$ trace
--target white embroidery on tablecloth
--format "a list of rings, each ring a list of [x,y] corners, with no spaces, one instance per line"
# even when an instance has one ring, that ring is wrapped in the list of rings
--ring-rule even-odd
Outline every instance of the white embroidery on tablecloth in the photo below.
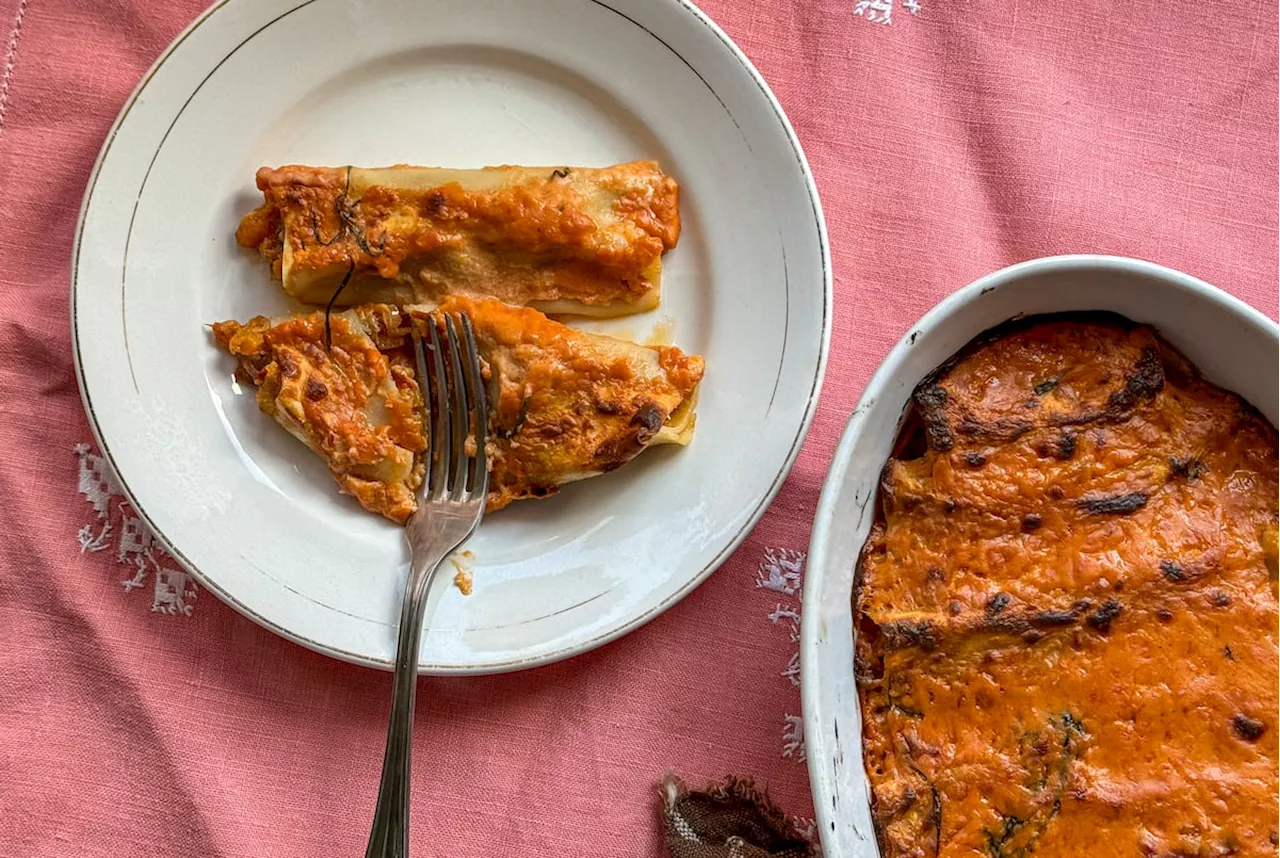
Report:
[[[773,611],[768,615],[768,619],[775,624],[787,621],[791,641],[796,644],[799,640],[799,631],[800,615],[799,611],[782,603],[778,603]]]
[[[77,533],[77,538],[82,554],[88,552],[98,552],[109,547],[109,538],[111,531],[111,523],[105,522],[98,532],[94,534],[92,525],[88,524],[81,527]]]
[[[865,17],[868,21],[887,25],[892,23],[892,0],[860,0],[854,6],[854,15]]]
[[[782,598],[774,602],[773,608],[766,616],[772,625],[785,627],[792,647],[790,657],[780,675],[796,688],[800,686],[800,664],[801,596],[804,570],[807,556],[805,552],[793,549],[769,547],[765,549],[757,568],[756,587],[778,594]],[[781,734],[781,757],[803,766],[807,758],[803,716],[784,711]],[[811,817],[794,816],[789,819],[796,833],[814,845],[815,855],[821,857],[816,821]],[[798,694],[794,704],[799,705]]]
[[[788,679],[792,685],[798,688],[800,687],[800,655],[798,651],[791,656],[786,669],[782,672],[782,676]]]
[[[126,499],[122,488],[105,458],[94,454],[88,444],[79,444],[73,449],[79,460],[78,490],[93,507],[96,519],[85,524],[77,531],[77,540],[82,554],[100,552],[112,547],[114,537],[116,562],[132,569],[130,576],[120,582],[126,593],[142,588],[150,574],[152,583],[152,612],[180,616],[191,616],[198,593],[196,583],[184,572],[168,564],[171,559],[157,543],[154,535]]]
[[[789,640],[795,647],[780,675],[797,688],[800,684],[800,655],[799,651],[801,608],[799,599],[806,556],[805,552],[782,548],[767,548],[758,567],[756,583],[757,588],[771,590],[791,599],[777,602],[767,617],[772,624],[787,626]],[[782,730],[782,756],[800,762],[805,761],[805,749],[801,716],[785,714]]]
[[[768,618],[775,624],[786,622],[789,629],[789,636],[792,643],[798,644],[799,640],[800,614],[795,608],[779,603]],[[800,676],[799,652],[798,646],[781,675],[790,680],[794,686],[799,687],[800,683]]]
[[[885,25],[891,25],[894,6],[894,0],[856,0],[854,7],[853,14],[873,23]],[[902,6],[913,16],[917,16],[923,8],[918,0],[902,0]]]
[[[787,595],[793,595],[799,591],[805,553],[790,549],[767,548],[764,557],[758,568],[756,586]]]
[[[790,758],[802,763],[806,761],[806,749],[802,716],[788,714],[784,716],[782,757]]]

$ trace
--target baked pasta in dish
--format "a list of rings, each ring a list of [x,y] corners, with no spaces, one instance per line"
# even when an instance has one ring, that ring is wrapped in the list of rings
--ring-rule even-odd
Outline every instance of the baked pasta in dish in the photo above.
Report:
[[[503,166],[472,170],[401,166],[382,168],[288,166],[258,169],[256,180],[265,200],[263,206],[244,216],[237,231],[237,242],[261,252],[288,294],[305,303],[344,306],[372,303],[405,304],[437,303],[445,294],[493,298],[553,314],[614,316],[650,310],[658,305],[662,254],[676,245],[680,229],[677,183],[652,162],[634,162],[604,168]]]
[[[688,444],[693,432],[696,391],[704,373],[704,361],[672,347],[646,347],[569,328],[532,309],[511,306],[496,300],[448,296],[435,308],[364,305],[331,314],[328,334],[323,310],[279,321],[259,316],[244,324],[229,320],[212,326],[216,342],[238,359],[240,376],[257,386],[258,406],[324,459],[342,491],[355,497],[365,508],[401,523],[415,510],[415,491],[422,483],[427,442],[421,393],[410,342],[411,324],[424,322],[434,313],[467,312],[472,322],[489,391],[489,512],[521,498],[550,496],[564,484],[614,470],[653,444]]]
[[[1277,850],[1277,685],[1277,436],[1275,428],[1239,397],[1214,387],[1150,328],[1102,314],[1021,319],[978,339],[919,386],[897,449],[883,472],[878,521],[863,548],[855,582],[856,653],[865,763],[882,856],[1150,855],[1155,856],[1275,855]]]

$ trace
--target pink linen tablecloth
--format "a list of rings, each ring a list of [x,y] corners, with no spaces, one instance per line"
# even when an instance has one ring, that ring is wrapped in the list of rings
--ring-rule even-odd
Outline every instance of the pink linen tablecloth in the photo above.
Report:
[[[655,783],[670,766],[695,784],[730,773],[752,775],[800,822],[811,815],[796,676],[798,590],[812,513],[839,431],[875,365],[915,319],[948,292],[997,267],[1035,256],[1084,251],[1137,255],[1188,271],[1240,296],[1274,318],[1277,311],[1277,12],[1265,0],[1080,0],[708,0],[705,7],[755,62],[789,113],[809,156],[825,204],[835,265],[835,312],[830,364],[817,418],[790,480],[750,540],[708,582],[665,615],[619,642],[565,663],[509,677],[421,680],[416,738],[414,842],[423,856],[624,856],[661,854]],[[380,764],[390,677],[333,661],[276,638],[221,604],[142,544],[91,443],[70,361],[67,267],[84,182],[108,127],[138,78],[205,0],[0,0],[0,498],[0,854],[7,856],[346,856],[362,854]]]

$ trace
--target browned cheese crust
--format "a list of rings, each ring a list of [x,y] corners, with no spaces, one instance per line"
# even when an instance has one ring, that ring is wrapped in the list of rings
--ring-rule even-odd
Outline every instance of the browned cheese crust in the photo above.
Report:
[[[1013,325],[973,344],[919,387],[899,447],[883,472],[880,515],[859,563],[855,601],[864,758],[883,856],[1275,855],[1277,840],[1277,436],[1274,427],[1238,397],[1214,387],[1153,331],[1118,319],[1046,317]]]
[[[257,386],[258,406],[323,458],[343,492],[356,498],[366,508],[403,523],[415,508],[414,491],[424,478],[422,459],[427,447],[421,415],[422,401],[413,361],[398,337],[375,333],[393,330],[399,323],[399,313],[392,308],[376,305],[351,314],[335,314],[330,320],[330,340],[327,344],[323,312],[275,322],[260,316],[243,325],[231,320],[214,324],[213,332],[218,345],[239,359],[239,377]]]
[[[303,302],[343,306],[370,302],[434,304],[447,294],[489,297],[550,312],[611,315],[656,307],[662,255],[676,244],[680,229],[677,183],[652,162],[635,162],[604,168],[549,168],[498,167],[467,171],[403,166],[377,169],[293,166],[259,169],[256,181],[265,198],[262,206],[244,217],[237,231],[238,243],[261,251],[287,292]]]
[[[260,316],[245,324],[229,321],[213,325],[217,343],[238,358],[242,377],[258,386],[258,405],[325,460],[341,488],[370,510],[402,523],[413,511],[424,473],[423,401],[409,344],[411,319],[439,318],[439,314],[466,312],[472,321],[488,386],[490,487],[488,510],[497,510],[518,499],[550,496],[565,483],[611,471],[657,441],[675,415],[690,409],[704,370],[703,359],[670,347],[645,347],[571,329],[531,309],[453,296],[445,298],[434,314],[382,305],[365,305],[331,317],[331,342],[327,343],[323,311],[275,322]],[[673,441],[684,444],[693,424],[688,417],[684,437]]]

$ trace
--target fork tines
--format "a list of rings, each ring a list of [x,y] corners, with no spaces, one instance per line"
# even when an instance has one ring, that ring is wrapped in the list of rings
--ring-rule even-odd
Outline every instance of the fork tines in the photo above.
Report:
[[[432,502],[447,500],[463,501],[486,496],[488,479],[486,452],[488,413],[485,389],[472,323],[466,313],[448,314],[436,311],[425,318],[425,337],[414,327],[414,342],[419,378],[424,380],[422,388],[429,438],[426,479],[422,499]]]

